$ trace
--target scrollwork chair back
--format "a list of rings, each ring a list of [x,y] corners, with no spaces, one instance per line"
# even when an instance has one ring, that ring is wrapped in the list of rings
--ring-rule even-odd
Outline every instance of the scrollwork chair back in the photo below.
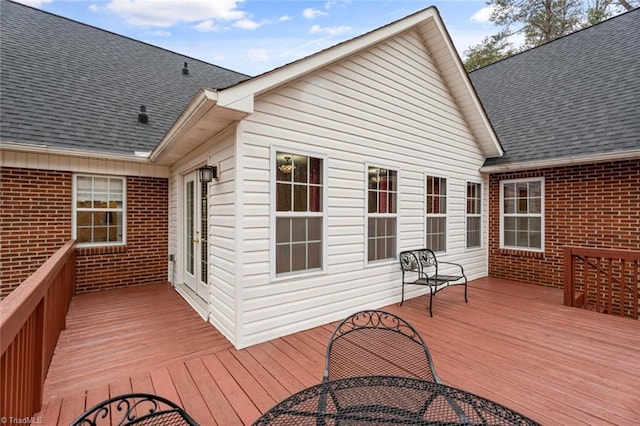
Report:
[[[332,380],[350,377],[373,375],[381,375],[419,378],[441,383],[435,371],[430,353],[425,342],[412,325],[396,315],[381,310],[367,310],[358,312],[346,318],[338,325],[331,338],[328,346],[324,376],[325,380]]]
[[[142,393],[133,393],[113,397],[98,404],[88,410],[72,422],[70,426],[82,426],[115,425],[119,426],[132,425],[184,425],[199,426],[179,405],[160,396]]]

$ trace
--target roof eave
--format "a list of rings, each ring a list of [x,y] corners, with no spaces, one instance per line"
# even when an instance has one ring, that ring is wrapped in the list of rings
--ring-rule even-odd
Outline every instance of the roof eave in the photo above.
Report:
[[[170,166],[209,139],[222,131],[233,123],[245,117],[253,112],[253,97],[238,99],[230,99],[219,91],[208,89],[201,89],[194,97],[149,156],[150,160],[157,164]]]
[[[474,135],[485,157],[490,158],[500,157],[505,153],[484,108],[456,50],[450,35],[436,8],[433,22],[434,29],[427,20],[420,28],[424,39],[427,46],[429,40],[435,40],[435,48],[431,48],[431,54],[440,67],[446,67],[455,71],[441,74],[467,121],[469,128]],[[438,45],[443,46],[438,49]]]
[[[494,173],[511,172],[536,169],[569,166],[625,160],[631,160],[640,159],[640,150],[632,150],[628,151],[621,151],[610,153],[565,157],[532,161],[518,162],[509,163],[491,166],[484,166],[480,168],[480,172],[489,174]]]
[[[57,155],[71,157],[90,158],[95,159],[121,161],[145,163],[151,164],[148,152],[137,152],[133,154],[94,151],[70,148],[63,148],[40,144],[19,143],[17,142],[2,140],[0,143],[0,151],[9,151],[29,153],[41,155],[45,154],[50,155]]]

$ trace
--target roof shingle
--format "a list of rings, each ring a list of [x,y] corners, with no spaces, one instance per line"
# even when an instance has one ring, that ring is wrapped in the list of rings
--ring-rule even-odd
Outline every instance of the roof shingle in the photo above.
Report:
[[[471,80],[505,150],[504,157],[488,159],[484,166],[492,166],[636,150],[640,148],[640,8],[470,73]]]
[[[199,89],[203,87],[221,89],[247,79],[248,76],[93,27],[6,0],[0,0],[1,53],[0,118],[1,122],[0,137],[2,141],[109,153],[132,154],[136,151],[150,151],[155,147]],[[138,113],[142,104],[146,106],[149,119],[147,124],[138,123]],[[188,63],[189,75],[181,74],[184,62]]]

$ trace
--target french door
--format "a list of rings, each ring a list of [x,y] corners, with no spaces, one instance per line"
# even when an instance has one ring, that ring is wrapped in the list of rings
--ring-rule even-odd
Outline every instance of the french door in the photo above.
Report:
[[[193,172],[184,176],[183,189],[184,198],[183,227],[183,277],[185,285],[191,289],[195,294],[204,300],[208,300],[208,184],[199,182],[197,172]]]

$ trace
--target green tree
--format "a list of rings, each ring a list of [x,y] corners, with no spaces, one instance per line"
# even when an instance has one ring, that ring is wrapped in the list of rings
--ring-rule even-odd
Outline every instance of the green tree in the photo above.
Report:
[[[480,44],[470,47],[465,53],[468,59],[465,61],[464,66],[469,72],[483,67],[508,57],[516,53],[503,32],[486,37]]]
[[[573,32],[579,29],[595,24],[619,13],[630,10],[640,6],[640,0],[487,0],[487,4],[491,9],[490,21],[499,27],[498,33],[485,38],[480,44],[473,46],[464,52],[466,57],[465,68],[469,71],[476,69],[512,55],[516,53],[548,42]],[[517,48],[512,45],[511,40],[515,35],[520,35],[523,39],[521,46]]]

